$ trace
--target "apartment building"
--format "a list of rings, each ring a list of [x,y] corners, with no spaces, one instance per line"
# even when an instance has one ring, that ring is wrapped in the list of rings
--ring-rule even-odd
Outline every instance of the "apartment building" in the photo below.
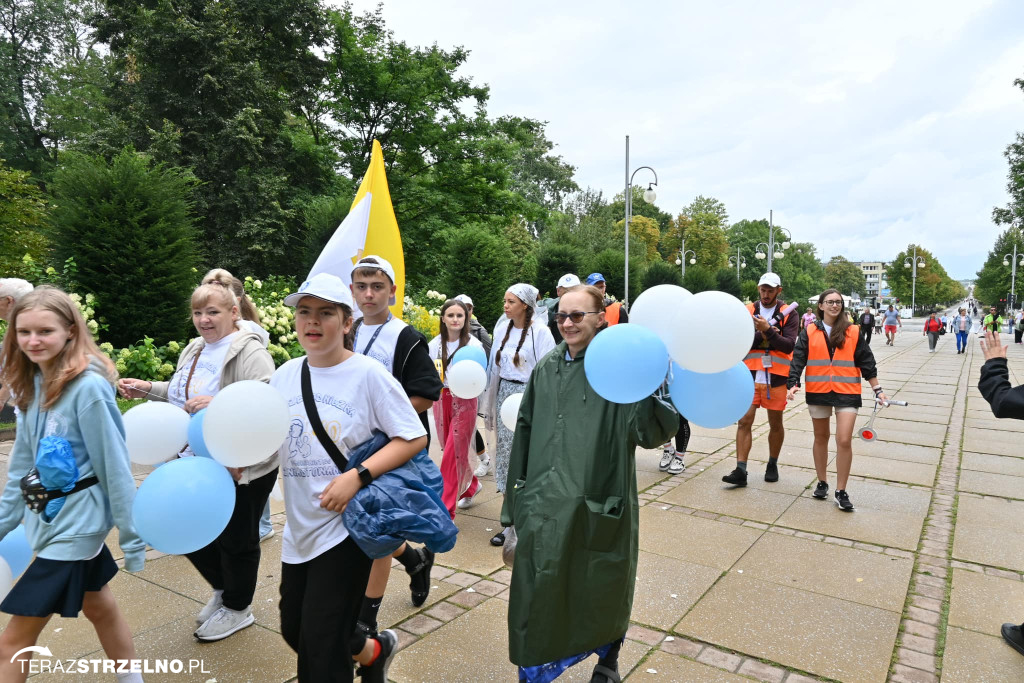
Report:
[[[863,298],[882,296],[887,295],[882,291],[888,289],[888,284],[886,280],[886,272],[887,264],[884,262],[872,261],[874,262],[858,262],[857,264],[861,269],[865,277],[865,290],[862,294]]]

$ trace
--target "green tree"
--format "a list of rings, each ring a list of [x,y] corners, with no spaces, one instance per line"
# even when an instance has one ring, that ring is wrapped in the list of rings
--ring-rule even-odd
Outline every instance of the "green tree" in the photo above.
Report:
[[[661,234],[655,220],[644,216],[635,216],[630,219],[630,253],[632,258],[639,258],[643,261],[653,260],[659,257],[657,248],[661,238]],[[620,242],[624,245],[625,234],[624,227],[624,219],[615,224],[615,230],[612,236],[616,243]]]
[[[1006,149],[1004,153],[1009,165],[1007,189],[1011,199],[1005,207],[997,207],[993,209],[993,220],[998,225],[1014,225],[1018,227],[1024,225],[1024,133],[1018,132],[1013,142]],[[1017,78],[1014,82],[1015,86],[1024,90],[1024,79]]]
[[[461,292],[469,294],[474,301],[474,314],[486,328],[491,330],[503,311],[503,299],[507,286],[511,283],[508,274],[507,246],[485,225],[469,225],[457,230],[451,230],[443,236],[446,252],[454,257],[447,259],[441,288],[452,297]]]
[[[581,266],[581,255],[577,248],[569,244],[561,244],[548,242],[541,246],[537,256],[536,285],[541,294],[554,294],[558,280],[565,274],[580,274]],[[508,261],[508,254],[503,252],[502,258]]]
[[[841,255],[832,257],[824,270],[824,277],[826,288],[835,288],[845,296],[849,296],[853,293],[863,293],[865,289],[865,280],[863,272],[857,264],[851,262]]]
[[[735,270],[727,267],[715,270],[716,289],[733,295],[738,298],[742,297],[741,283],[737,278]]]
[[[682,239],[685,238],[686,251],[694,250],[696,263],[712,270],[725,266],[729,254],[726,233],[714,220],[708,220],[710,214],[700,214],[696,220],[684,211],[673,222],[671,228],[663,235],[660,252],[667,261],[674,261],[678,256],[682,247]]]
[[[509,224],[502,229],[501,235],[506,247],[510,281],[532,283],[537,279],[538,263],[538,242],[526,227],[520,224]]]
[[[1024,255],[1024,238],[1015,227],[1009,227],[998,236],[982,267],[977,273],[977,279],[975,285],[975,297],[985,303],[997,302],[1006,297],[1011,290],[1012,272],[1011,265],[1003,265],[1004,257],[1009,254],[1012,259],[1014,245],[1016,246],[1018,254]],[[1017,265],[1018,274],[1014,298],[1018,304],[1024,300],[1024,267]],[[1018,262],[1023,259],[1019,255]]]
[[[647,202],[643,197],[646,187],[641,184],[632,186],[632,205],[631,222],[633,217],[643,216],[653,219],[658,223],[660,231],[664,232],[671,227],[672,215],[660,209],[656,204]],[[624,220],[625,214],[624,192],[619,192],[614,198],[609,207],[611,213],[615,221]]]
[[[105,340],[123,348],[148,335],[159,345],[182,337],[189,320],[189,295],[197,281],[195,235],[188,198],[196,180],[186,171],[157,164],[128,147],[108,163],[101,158],[82,155],[67,155],[53,182],[54,206],[51,217],[57,259],[74,258],[78,268],[77,281],[83,292],[95,294],[98,300],[97,316],[106,318],[109,327]]]
[[[686,274],[683,280],[683,286],[692,293],[697,293],[717,289],[718,285],[716,272],[698,264],[687,268]]]
[[[642,289],[646,290],[654,286],[664,284],[668,284],[682,286],[682,280],[681,269],[663,261],[654,261],[649,264],[644,272],[642,280]]]
[[[907,249],[896,255],[887,271],[887,280],[893,296],[899,298],[904,305],[915,301],[916,312],[934,310],[935,305],[952,303],[962,298],[963,287],[949,276],[942,265],[930,251],[919,245],[909,244]],[[914,258],[915,248],[917,257],[924,260],[925,265],[917,268],[916,289],[912,280],[913,268],[903,266]]]
[[[812,296],[816,297],[826,288],[824,280],[824,268],[815,255],[815,246],[808,242],[793,242],[788,249],[781,248],[782,258],[774,258],[772,267],[782,280],[784,300],[804,303]],[[735,255],[737,250],[747,264],[745,271],[747,277],[758,277],[767,267],[766,261],[755,258],[758,244],[768,244],[769,223],[768,219],[750,220],[745,219],[733,224],[727,231],[730,255]],[[781,226],[773,226],[777,229]]]
[[[27,253],[36,262],[46,261],[48,242],[42,231],[47,215],[47,204],[40,189],[30,179],[28,172],[11,169],[0,162],[0,272],[6,277],[25,277],[23,258]]]
[[[586,267],[584,271],[588,274],[594,272],[599,272],[605,277],[607,293],[622,301],[625,284],[625,259],[622,249],[606,249],[594,255],[585,263]],[[630,258],[629,301],[634,301],[641,291],[641,286],[645,268],[644,263],[638,258]]]

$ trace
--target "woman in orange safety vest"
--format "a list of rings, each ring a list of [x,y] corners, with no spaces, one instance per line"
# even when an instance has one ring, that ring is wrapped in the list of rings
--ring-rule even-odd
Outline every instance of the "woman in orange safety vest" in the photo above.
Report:
[[[852,437],[858,410],[861,406],[861,379],[867,379],[878,401],[888,400],[878,382],[875,361],[869,345],[860,334],[858,326],[851,323],[842,295],[836,289],[829,289],[819,296],[816,320],[801,331],[795,347],[787,383],[789,402],[795,398],[801,376],[805,372],[806,401],[813,426],[813,458],[819,482],[812,494],[817,499],[827,499],[829,485],[827,479],[828,442],[830,437],[830,419],[834,407],[836,415],[837,474],[836,503],[844,512],[853,510],[846,488],[852,462]]]

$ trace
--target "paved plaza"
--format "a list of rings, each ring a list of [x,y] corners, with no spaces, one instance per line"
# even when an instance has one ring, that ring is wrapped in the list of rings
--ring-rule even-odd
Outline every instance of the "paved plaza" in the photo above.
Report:
[[[637,452],[637,476],[641,500],[639,566],[631,625],[619,664],[628,681],[757,681],[944,682],[1024,680],[1024,659],[1003,642],[998,632],[1003,621],[1024,622],[1024,454],[1024,421],[996,420],[976,388],[983,355],[974,336],[967,355],[956,355],[954,335],[942,336],[937,353],[929,354],[919,323],[906,326],[891,348],[878,335],[872,340],[881,382],[890,397],[908,401],[910,407],[889,407],[875,423],[879,440],[870,444],[855,438],[853,472],[848,488],[856,512],[843,514],[832,502],[813,499],[812,428],[801,394],[786,412],[786,436],[778,483],[764,483],[762,474],[767,455],[767,423],[762,410],[755,428],[748,488],[732,490],[719,479],[734,467],[734,429],[694,429],[684,473],[673,478],[657,470],[660,451]],[[506,614],[510,573],[488,540],[497,530],[501,502],[489,477],[475,507],[458,513],[459,541],[451,552],[438,556],[430,599],[421,609],[410,606],[406,573],[397,567],[381,611],[381,625],[397,629],[403,647],[391,669],[390,678],[401,683],[515,681],[516,671],[507,658]],[[280,636],[277,609],[283,503],[273,503],[276,535],[264,544],[260,579],[253,606],[257,624],[219,643],[200,644],[193,639],[194,617],[210,593],[186,558],[152,552],[143,573],[120,573],[111,585],[132,627],[139,658],[202,659],[208,674],[146,677],[146,681],[287,681],[295,679],[295,657]],[[103,656],[87,620],[54,618],[39,639],[57,658]],[[1024,383],[1024,348],[1009,344],[1012,384]],[[577,682],[589,680],[593,661],[575,667],[558,680]],[[11,442],[0,444],[4,468]],[[119,558],[115,530],[108,545]],[[58,676],[39,674],[32,681],[58,680]],[[868,411],[862,410],[857,427],[866,423]]]

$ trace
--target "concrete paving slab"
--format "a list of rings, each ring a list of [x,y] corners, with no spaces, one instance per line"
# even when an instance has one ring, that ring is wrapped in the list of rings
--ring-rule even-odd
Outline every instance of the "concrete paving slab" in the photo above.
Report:
[[[492,522],[491,527],[500,527],[499,520],[504,498],[500,495],[495,494],[488,499],[479,499],[482,494],[479,494],[472,507],[465,509],[457,509],[456,514],[456,519],[463,516],[468,516],[490,520]]]
[[[744,575],[783,586],[804,590],[896,612],[902,612],[913,566],[912,560],[806,539],[773,533],[763,535],[737,563],[732,571],[743,570]],[[828,572],[822,572],[821,567],[829,567]]]
[[[723,570],[730,568],[764,532],[760,530],[716,521],[672,511],[666,511],[650,505],[640,509],[640,531],[639,546],[641,550],[660,555],[677,558],[691,563]]]
[[[656,651],[625,680],[647,682],[668,681],[694,683],[738,683],[751,680],[724,670],[660,651]]]
[[[459,534],[455,547],[449,552],[438,555],[435,561],[439,564],[466,572],[483,576],[490,574],[504,566],[500,549],[489,545],[489,539],[501,530],[500,524],[494,521],[468,515],[457,515],[455,521]]]
[[[1018,523],[1024,513],[1024,502],[1003,500],[998,498],[981,499],[961,496],[959,500],[957,521],[954,535],[953,558],[960,560],[1020,571],[1024,571],[1024,531]]]
[[[966,431],[964,442],[965,447],[975,451],[979,450],[976,446],[983,445],[995,442],[998,443],[1014,444],[1018,446],[1019,452],[1024,451],[1021,447],[1024,442],[1024,437],[1018,432],[1005,430],[1000,428],[994,429],[989,428],[987,429],[970,429]],[[1013,420],[1007,420],[1007,422],[1016,422]],[[1015,421],[1019,423],[1024,423],[1024,421]]]
[[[965,452],[961,461],[961,470],[971,470],[981,472],[1001,473],[1018,477],[1024,477],[1024,458]]]
[[[1007,432],[1024,432],[1024,421],[995,418],[990,411],[982,413],[983,417],[971,417],[977,411],[968,411],[969,415],[965,422],[965,428],[969,430],[993,430]]]
[[[205,582],[186,557],[173,555],[146,562],[143,571],[134,575],[158,586],[161,586],[192,599],[200,603],[200,608],[209,600],[212,590]],[[261,570],[265,569],[261,557]]]
[[[755,488],[770,492],[787,494],[795,496],[799,495],[816,480],[813,470],[802,467],[797,467],[782,461],[780,455],[779,472],[779,481],[771,483],[764,481],[764,464],[756,461],[748,465],[748,481],[747,488]],[[728,458],[708,468],[700,477],[710,477],[712,482],[720,482],[721,477],[731,472],[736,467],[736,462],[732,458]]]
[[[716,584],[705,598],[676,627],[677,632],[751,655],[851,683],[885,681],[900,619],[899,613],[781,586],[731,572]]]
[[[947,630],[946,642],[943,660],[942,683],[1018,683],[1024,679],[1024,658],[1014,650],[1000,637],[987,636],[971,631],[951,626]]]
[[[431,580],[431,590],[428,597],[423,606],[413,607],[409,590],[409,577],[401,566],[391,570],[388,586],[378,616],[378,622],[381,628],[389,628],[419,612],[425,611],[437,603],[462,589],[459,585],[442,580],[435,579]]]
[[[634,622],[667,631],[697,602],[722,574],[720,570],[657,554],[640,551],[633,607],[631,618]]]
[[[875,507],[879,503],[861,493],[870,482],[852,482],[849,487],[849,492],[856,509],[852,512],[843,512],[835,505],[833,496],[823,501],[804,496],[797,500],[780,518],[777,523],[781,526],[879,545],[915,550],[919,541],[925,513],[917,504],[908,504],[903,510],[883,509],[895,507],[891,505]],[[908,489],[894,489],[913,496],[922,493]]]
[[[637,488],[639,492],[641,492],[648,488],[668,479],[672,475],[662,472],[645,472],[637,471]]]
[[[886,394],[891,398],[906,401],[914,405],[922,405],[947,408],[951,409],[954,401],[952,395],[916,392],[908,389],[901,389],[893,394]]]
[[[621,647],[619,659],[619,668],[620,676],[626,677],[630,672],[634,672],[637,665],[651,649],[648,645],[632,640],[627,639]],[[598,661],[598,657],[594,655],[572,667],[558,678],[559,683],[564,680],[568,683],[590,683],[593,676],[593,669]]]
[[[963,447],[963,451],[975,452],[995,455],[1020,456],[1024,451],[1020,442],[1009,441],[986,440],[978,437],[978,430],[973,430],[965,436]]]
[[[794,496],[772,492],[749,486],[744,488],[734,489],[720,480],[721,475],[716,476],[709,470],[685,482],[660,498],[664,502],[766,523],[774,522],[794,502]]]
[[[689,453],[702,453],[706,454],[715,453],[724,449],[729,450],[735,447],[735,429],[727,437],[723,432],[729,431],[724,429],[722,430],[715,430],[717,436],[695,436],[692,434],[687,446]]]
[[[948,621],[950,626],[956,626],[1001,638],[1000,631],[1001,624],[1009,622],[1018,623],[1021,619],[1021,605],[1024,605],[1024,582],[958,569],[954,569]]]
[[[797,446],[789,443],[789,436],[794,431],[787,429],[787,439],[780,452],[779,459],[780,463],[809,469],[813,469],[813,453],[810,445],[804,446]],[[766,437],[761,437],[753,442],[748,458],[765,464],[769,458],[769,445]],[[829,443],[829,457],[835,457],[835,445],[834,440]]]
[[[507,602],[497,599],[489,599],[477,607],[454,619],[400,652],[391,665],[389,677],[399,683],[425,683],[437,681],[472,683],[476,681],[513,681],[517,679],[517,669],[508,659]]]
[[[964,491],[1016,499],[1024,499],[1024,477],[1005,474],[964,470],[960,473],[959,489]],[[1014,458],[1004,458],[1009,460]]]
[[[871,456],[856,453],[852,465],[853,473],[860,476],[876,479],[928,486],[934,484],[937,465],[911,462]],[[836,473],[836,465],[833,459],[827,468],[829,472]]]
[[[854,463],[860,454],[877,457],[938,465],[941,455],[941,448],[919,445],[879,441],[873,442],[864,442],[855,437],[854,454]]]

